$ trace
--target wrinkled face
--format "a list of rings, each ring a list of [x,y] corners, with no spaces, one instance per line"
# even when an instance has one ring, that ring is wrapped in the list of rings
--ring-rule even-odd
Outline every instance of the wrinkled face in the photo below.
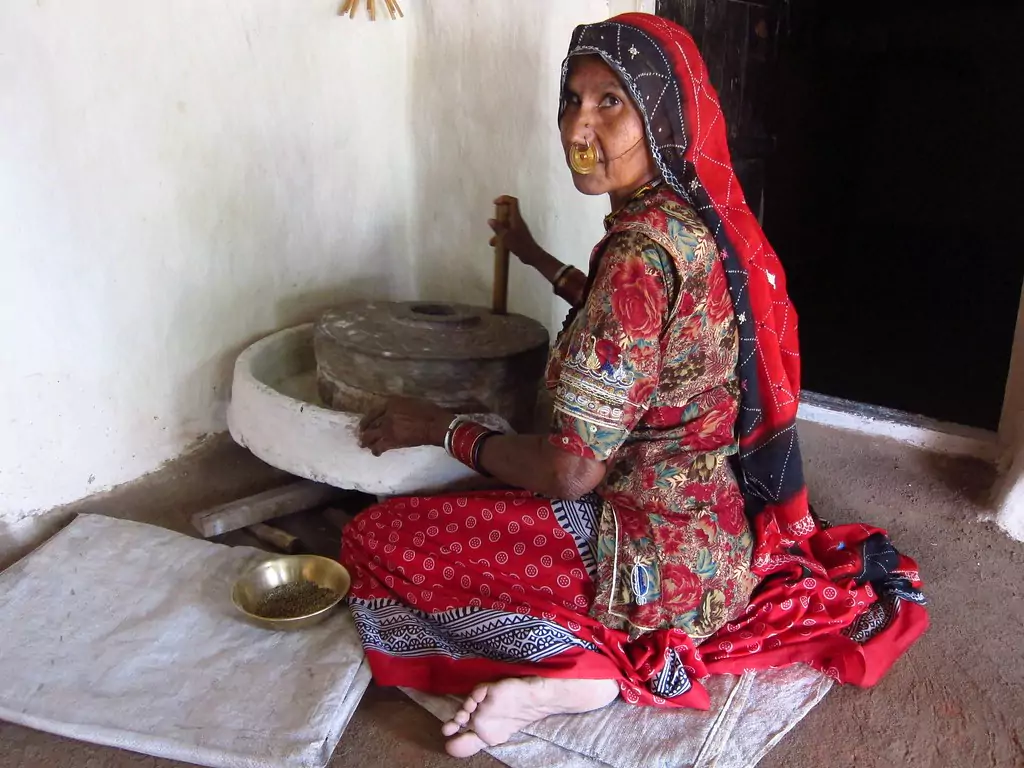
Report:
[[[564,96],[566,106],[560,120],[561,139],[567,162],[569,150],[574,143],[582,145],[588,141],[596,148],[599,160],[596,171],[586,176],[573,171],[573,181],[579,191],[588,195],[611,194],[613,198],[624,198],[657,175],[657,167],[647,147],[641,114],[615,73],[598,55],[574,56],[570,61]]]

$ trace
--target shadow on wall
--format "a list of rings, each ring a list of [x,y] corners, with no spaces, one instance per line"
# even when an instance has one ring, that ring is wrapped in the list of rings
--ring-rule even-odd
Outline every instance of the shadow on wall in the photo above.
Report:
[[[229,435],[223,434],[210,439],[134,481],[12,524],[0,519],[0,571],[15,562],[64,527],[79,514],[96,514],[148,523],[190,535],[197,535],[190,521],[192,514],[232,500],[259,493],[288,481],[289,475],[266,464],[232,441]]]
[[[276,303],[277,327],[285,328],[318,320],[324,312],[341,304],[351,301],[380,298],[385,300],[389,294],[388,285],[378,278],[366,276],[356,278],[330,284],[317,289],[291,295]]]
[[[175,402],[164,428],[175,444],[188,444],[225,421],[234,361],[246,347],[278,329],[316,320],[327,308],[352,299],[392,297],[400,249],[405,244],[408,215],[401,211],[385,221],[388,184],[362,184],[357,195],[347,179],[360,169],[345,136],[333,137],[339,126],[311,129],[299,114],[265,131],[253,116],[231,114],[234,150],[227,154],[219,137],[197,136],[189,144],[190,161],[167,170],[174,188],[183,249],[206,255],[200,262],[168,275],[167,287],[174,295],[170,324],[160,342],[189,366],[172,390],[161,393]],[[306,71],[310,80],[322,76],[320,72]]]
[[[71,513],[58,510],[45,515],[28,517],[12,524],[0,519],[0,572],[12,565],[38,546],[42,542],[54,535],[71,521],[75,515]]]
[[[425,3],[411,21],[418,25],[411,59],[410,112],[415,144],[413,161],[416,183],[414,231],[411,250],[413,285],[418,297],[489,305],[493,278],[493,251],[488,244],[491,233],[486,221],[494,215],[493,199],[503,193],[513,194],[536,205],[551,202],[552,192],[547,183],[551,149],[558,141],[553,119],[553,105],[543,103],[551,90],[542,85],[556,77],[546,56],[548,13],[530,13],[517,3],[486,4],[486,11],[455,12],[457,3]],[[524,270],[513,257],[510,304],[513,310],[547,321],[550,314],[550,296],[524,289],[517,273]]]
[[[219,346],[205,357],[197,357],[193,368],[174,390],[176,420],[172,420],[175,435],[169,436],[176,441],[188,443],[205,435],[208,414],[196,418],[196,404],[213,398],[215,423],[224,423],[235,363],[241,353],[252,344],[277,330],[315,321],[328,309],[348,301],[377,297],[388,298],[389,286],[377,277],[364,275],[311,290],[286,294],[267,306],[266,313],[273,318],[266,326],[267,330],[243,335],[241,341],[224,348]],[[243,286],[234,290],[218,292],[208,288],[204,293],[196,294],[195,302],[184,297],[178,304],[178,314],[184,318],[199,310],[199,303],[214,327],[230,326],[238,320],[239,304],[250,300]]]

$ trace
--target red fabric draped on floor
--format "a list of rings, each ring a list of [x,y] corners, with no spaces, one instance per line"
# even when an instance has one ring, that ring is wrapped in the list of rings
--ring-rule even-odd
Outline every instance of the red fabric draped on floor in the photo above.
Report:
[[[925,609],[911,600],[881,596],[869,579],[874,576],[905,585],[911,595],[919,584],[915,564],[902,556],[894,568],[875,569],[894,552],[880,530],[858,525],[840,526],[819,532],[809,540],[811,556],[778,555],[745,614],[698,647],[680,630],[657,630],[631,641],[625,632],[608,628],[587,615],[592,593],[592,538],[598,506],[591,500],[576,503],[539,499],[527,493],[511,491],[389,500],[360,514],[346,530],[341,559],[354,575],[350,603],[377,683],[440,693],[463,694],[482,681],[529,675],[569,678],[609,678],[618,680],[624,698],[632,703],[707,708],[708,696],[698,681],[708,675],[805,662],[848,684],[872,685],[927,626]]]

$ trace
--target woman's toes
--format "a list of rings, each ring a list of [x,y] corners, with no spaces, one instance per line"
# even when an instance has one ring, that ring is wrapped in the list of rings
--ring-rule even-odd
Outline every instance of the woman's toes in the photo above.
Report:
[[[482,684],[473,689],[467,701],[471,700],[474,702],[472,712],[476,705],[483,702],[487,695],[489,688],[489,684]]]
[[[463,758],[472,756],[484,749],[487,745],[480,737],[471,730],[453,737],[446,742],[445,748],[449,755],[456,757]]]
[[[469,722],[472,714],[464,709],[460,709],[453,718],[453,721],[460,726],[466,726]]]
[[[441,730],[443,735],[447,737],[453,736],[459,732],[461,727],[458,723],[453,720],[443,723]]]

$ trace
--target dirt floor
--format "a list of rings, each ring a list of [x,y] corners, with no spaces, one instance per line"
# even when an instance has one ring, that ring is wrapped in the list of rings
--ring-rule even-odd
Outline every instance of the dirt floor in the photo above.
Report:
[[[931,603],[932,628],[873,690],[836,689],[760,764],[762,768],[809,767],[929,766],[959,768],[1024,766],[1024,602],[1021,598],[1024,545],[1012,541],[985,520],[984,496],[992,478],[990,467],[977,462],[935,456],[895,443],[802,423],[801,432],[809,486],[818,512],[833,523],[860,521],[887,528],[899,547],[918,559]],[[189,532],[188,517],[194,511],[280,483],[282,477],[226,441],[217,440],[201,451],[131,486],[60,512],[86,511],[142,520]],[[438,721],[396,691],[371,686],[330,763],[331,768],[450,766],[461,764],[443,753]],[[184,764],[87,745],[0,723],[0,768],[45,766],[55,768],[176,768]],[[485,755],[460,763],[469,768],[496,768],[502,764]]]

